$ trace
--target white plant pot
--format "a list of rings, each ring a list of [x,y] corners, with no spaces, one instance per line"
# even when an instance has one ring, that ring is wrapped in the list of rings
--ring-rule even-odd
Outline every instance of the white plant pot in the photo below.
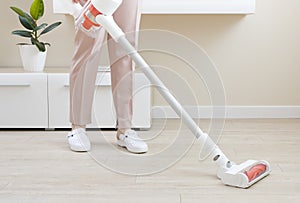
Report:
[[[45,66],[46,58],[47,54],[47,50],[44,52],[39,51],[37,47],[34,45],[19,45],[19,49],[22,61],[23,66],[25,70],[29,71],[38,72],[43,71],[43,70]]]

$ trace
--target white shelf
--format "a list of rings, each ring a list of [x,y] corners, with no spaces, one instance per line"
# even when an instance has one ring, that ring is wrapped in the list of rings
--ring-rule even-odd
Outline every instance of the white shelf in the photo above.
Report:
[[[142,5],[142,13],[147,14],[250,14],[255,13],[255,0],[142,0],[143,4]]]
[[[145,14],[250,14],[255,13],[255,0],[141,0],[142,4],[142,13]],[[74,4],[71,3],[71,0],[53,0],[53,12],[63,14],[73,14],[75,9]]]

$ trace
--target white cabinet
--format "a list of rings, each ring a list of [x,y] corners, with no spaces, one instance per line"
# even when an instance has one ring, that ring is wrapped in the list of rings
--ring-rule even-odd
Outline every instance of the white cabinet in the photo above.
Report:
[[[49,113],[49,128],[63,128],[70,127],[69,118],[69,76],[67,73],[63,74],[59,73],[48,73]],[[101,72],[97,75],[92,112],[92,123],[87,126],[89,128],[116,128],[116,118],[112,96],[110,74],[109,72],[101,73]],[[150,112],[151,106],[150,99],[151,93],[148,81],[143,74],[137,73],[134,78],[134,87],[133,110],[133,128],[150,128],[151,124]]]
[[[34,127],[39,128],[48,128],[48,122],[47,93],[47,75],[43,73],[2,73],[0,76],[0,126],[3,128],[30,128]]]
[[[69,115],[69,78],[68,69],[47,69],[42,73],[32,73],[24,72],[23,69],[4,68],[0,68],[0,128],[70,128]],[[116,128],[116,118],[112,96],[110,72],[99,72],[97,76],[95,93],[92,111],[92,123],[87,126],[89,128]],[[151,127],[151,91],[149,82],[142,73],[134,73],[134,80],[133,111],[133,128],[144,128],[146,129]]]

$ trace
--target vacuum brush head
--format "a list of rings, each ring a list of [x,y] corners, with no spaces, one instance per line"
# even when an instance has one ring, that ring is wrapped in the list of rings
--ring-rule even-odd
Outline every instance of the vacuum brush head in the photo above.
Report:
[[[259,161],[253,160],[249,160],[239,165],[233,165],[229,168],[219,170],[218,175],[218,176],[225,185],[233,186],[234,187],[247,188],[251,186],[268,175],[270,174],[270,164],[266,161],[263,160]]]

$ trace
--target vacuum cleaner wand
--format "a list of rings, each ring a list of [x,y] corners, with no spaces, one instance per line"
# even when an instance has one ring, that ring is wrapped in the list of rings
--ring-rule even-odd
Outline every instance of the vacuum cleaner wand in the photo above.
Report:
[[[125,35],[113,19],[112,15],[117,8],[121,5],[122,0],[92,0],[91,5],[84,15],[84,21],[82,24],[84,29],[88,30],[93,26],[102,26],[112,37],[115,41],[121,45],[121,46],[143,72],[177,114],[177,115],[181,117],[184,123],[199,140],[203,145],[203,149],[218,166],[218,170],[217,175],[221,180],[226,185],[244,188],[247,188],[266,176],[270,173],[270,164],[266,161],[261,161],[249,160],[239,165],[233,164],[223,153],[207,134],[203,132],[181,105],[170,92],[142,57],[126,38]]]

